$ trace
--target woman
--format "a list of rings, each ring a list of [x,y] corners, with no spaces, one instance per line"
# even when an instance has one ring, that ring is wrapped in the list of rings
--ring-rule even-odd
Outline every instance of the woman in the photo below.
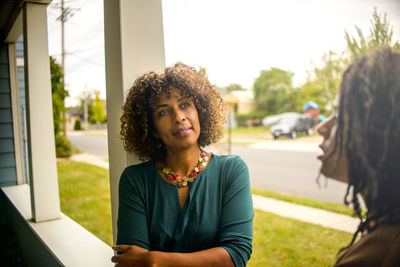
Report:
[[[120,266],[245,266],[250,257],[252,249],[252,230],[253,212],[248,169],[242,159],[237,156],[220,156],[205,151],[204,147],[219,140],[223,135],[224,111],[224,103],[217,88],[211,85],[204,73],[178,62],[175,66],[167,68],[160,74],[151,72],[138,78],[128,93],[121,117],[121,134],[125,149],[136,153],[145,163],[127,167],[122,174],[119,186],[119,200],[117,245],[113,248],[120,253],[111,259]]]
[[[323,142],[320,146],[324,153],[318,158],[322,160],[321,173],[327,177],[348,183],[348,188],[344,202],[348,205],[348,198],[351,193],[350,200],[361,220],[360,226],[354,234],[353,239],[336,261],[335,266],[400,266],[400,195],[399,191],[400,185],[400,54],[394,52],[388,47],[357,58],[344,73],[339,95],[335,105],[335,113],[317,129],[323,137]],[[361,213],[357,195],[362,197],[368,210],[364,219]],[[361,238],[354,243],[358,233],[362,234]]]

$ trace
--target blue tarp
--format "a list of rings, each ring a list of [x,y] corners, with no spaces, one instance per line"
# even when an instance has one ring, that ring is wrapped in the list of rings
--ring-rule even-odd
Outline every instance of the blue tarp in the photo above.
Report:
[[[304,105],[302,109],[303,111],[303,112],[307,110],[310,107],[314,109],[318,109],[319,105],[316,103],[310,100],[308,101],[307,101],[305,105]]]
[[[325,115],[319,114],[318,117],[321,121],[324,121],[328,118],[324,116]]]

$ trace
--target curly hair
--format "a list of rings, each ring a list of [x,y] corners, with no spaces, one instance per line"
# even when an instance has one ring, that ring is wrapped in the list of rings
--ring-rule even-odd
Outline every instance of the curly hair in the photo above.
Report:
[[[343,75],[340,92],[338,126],[336,136],[336,148],[340,154],[342,146],[347,157],[349,169],[348,170],[349,183],[345,197],[345,204],[352,203],[354,209],[361,221],[358,229],[354,234],[351,242],[345,249],[354,243],[357,236],[365,227],[369,227],[369,221],[387,217],[389,221],[400,213],[400,195],[397,191],[400,186],[400,60],[400,54],[394,52],[389,48],[383,48],[355,59]],[[368,210],[365,219],[363,218],[357,196],[363,192]],[[348,199],[352,188],[351,200]]]
[[[200,147],[204,147],[221,139],[223,135],[223,127],[225,120],[225,104],[218,89],[209,82],[206,75],[203,71],[198,71],[193,68],[182,63],[176,63],[174,66],[165,68],[162,73],[151,72],[147,73],[136,79],[129,91],[122,109],[120,134],[126,151],[133,152],[137,154],[140,160],[147,160],[155,162],[165,159],[166,153],[166,148],[164,143],[153,135],[155,128],[152,115],[152,108],[157,102],[162,93],[166,93],[169,97],[173,92],[177,92],[186,97],[191,98],[194,103],[197,110],[201,129],[198,143]]]

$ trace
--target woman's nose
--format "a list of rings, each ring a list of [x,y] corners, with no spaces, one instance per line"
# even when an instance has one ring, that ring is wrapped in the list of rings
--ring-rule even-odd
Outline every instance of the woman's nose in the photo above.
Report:
[[[325,136],[329,131],[329,125],[330,119],[328,119],[324,121],[319,123],[316,127],[316,130],[320,135]]]
[[[183,112],[180,110],[176,110],[174,111],[175,117],[175,123],[178,124],[185,120],[185,116]]]

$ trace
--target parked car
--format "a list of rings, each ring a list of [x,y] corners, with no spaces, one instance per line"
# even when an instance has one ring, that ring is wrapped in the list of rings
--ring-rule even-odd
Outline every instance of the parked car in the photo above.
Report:
[[[298,133],[304,132],[308,135],[312,135],[313,131],[314,121],[311,115],[305,114],[301,114],[301,115],[282,118],[282,119],[271,127],[270,131],[274,138],[275,139],[283,135],[287,135],[291,138],[296,138]]]
[[[269,127],[279,122],[281,119],[291,117],[297,117],[302,115],[301,113],[291,112],[287,112],[283,113],[274,115],[267,116],[262,119],[262,125],[266,127]]]

